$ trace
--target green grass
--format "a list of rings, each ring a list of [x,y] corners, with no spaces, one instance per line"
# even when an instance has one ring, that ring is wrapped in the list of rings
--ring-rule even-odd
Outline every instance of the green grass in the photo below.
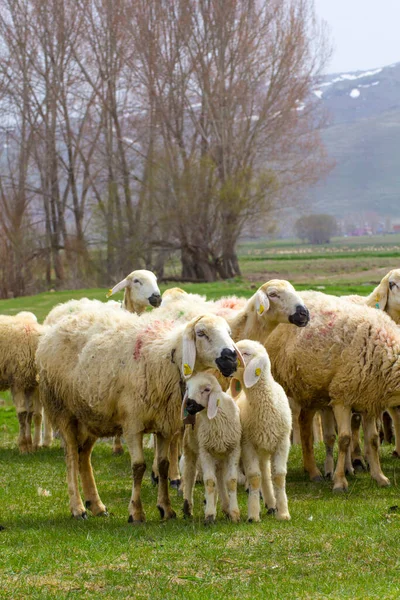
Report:
[[[188,521],[182,518],[182,501],[174,491],[171,496],[179,517],[175,521],[160,522],[156,505],[156,491],[151,484],[147,470],[142,492],[148,522],[138,528],[127,523],[131,481],[128,455],[112,457],[110,442],[97,443],[93,453],[93,462],[99,491],[110,512],[110,518],[89,517],[87,521],[76,522],[69,515],[63,451],[57,446],[28,456],[19,454],[15,446],[16,419],[4,405],[0,410],[0,520],[6,529],[0,533],[0,598],[157,598],[269,598],[273,599],[348,598],[396,598],[400,595],[398,543],[400,515],[389,508],[399,503],[400,462],[390,457],[390,447],[383,447],[383,470],[392,478],[392,488],[378,489],[367,473],[349,479],[349,492],[345,495],[332,495],[330,482],[315,484],[308,482],[302,471],[299,447],[291,447],[287,488],[292,521],[281,523],[263,513],[261,523],[234,525],[225,521],[219,512],[216,526],[205,527],[202,520],[203,510],[201,485],[196,488],[194,520]],[[239,500],[242,516],[246,515],[247,495],[240,489]],[[324,451],[322,443],[316,447],[318,461],[322,464]],[[49,497],[37,494],[39,487],[52,493]],[[151,452],[146,450],[147,467],[151,465]]]

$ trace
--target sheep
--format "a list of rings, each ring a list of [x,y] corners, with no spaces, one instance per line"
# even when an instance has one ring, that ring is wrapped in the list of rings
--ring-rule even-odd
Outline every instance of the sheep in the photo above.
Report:
[[[143,270],[136,270],[131,273],[123,280],[110,289],[106,297],[108,297],[124,289],[124,301],[123,308],[132,313],[142,314],[149,305],[157,307],[161,304],[161,298],[160,291],[157,284],[157,277],[151,271]],[[78,300],[72,300],[58,305],[51,310],[44,321],[44,325],[51,325],[57,322],[65,315],[94,308],[104,309],[105,307],[120,309],[121,304],[110,299],[106,304],[97,300],[90,300],[86,298]],[[123,448],[120,436],[115,436],[113,444],[113,454],[117,455],[123,453]]]
[[[14,316],[0,315],[0,391],[11,389],[12,397],[16,408],[19,424],[18,446],[21,453],[30,452],[39,448],[41,444],[42,407],[40,403],[37,388],[35,361],[34,356],[41,335],[44,327],[38,324],[36,316],[29,312],[21,312]],[[50,445],[49,433],[45,428],[44,445]],[[32,419],[34,424],[34,437],[32,442],[31,429]]]
[[[87,518],[86,510],[79,493],[78,478],[80,474],[86,506],[95,515],[106,515],[107,511],[98,494],[91,467],[90,456],[96,438],[123,433],[131,456],[133,479],[132,497],[129,506],[129,522],[137,523],[145,520],[140,493],[145,466],[142,441],[144,433],[155,432],[157,437],[159,479],[157,504],[162,518],[169,519],[175,517],[168,494],[168,450],[170,438],[180,427],[181,388],[185,380],[196,371],[200,371],[209,367],[218,368],[224,376],[230,376],[236,369],[239,356],[235,349],[226,320],[211,314],[197,316],[188,323],[175,325],[171,320],[151,320],[151,314],[139,317],[125,311],[89,310],[78,314],[68,315],[46,331],[40,341],[36,356],[39,375],[39,389],[42,400],[54,426],[60,430],[65,442],[68,486],[71,513],[76,518]]]
[[[135,270],[108,291],[107,298],[124,289],[124,298],[123,303],[126,310],[139,315],[144,312],[149,304],[154,307],[160,306],[161,302],[161,295],[157,283],[157,278],[155,274],[147,270]]]
[[[348,484],[345,475],[346,453],[350,443],[350,420],[352,408],[363,413],[366,440],[370,447],[369,458],[371,476],[382,486],[388,485],[389,481],[382,472],[379,461],[378,442],[375,419],[386,406],[397,406],[400,400],[400,333],[391,319],[381,311],[362,306],[317,292],[303,292],[301,296],[311,310],[310,324],[304,329],[291,328],[284,325],[277,327],[265,341],[272,365],[272,372],[275,378],[284,388],[287,394],[295,399],[302,407],[302,417],[308,426],[316,409],[330,405],[333,409],[339,431],[339,457],[333,477],[334,491],[346,491]],[[316,466],[312,448],[311,436],[302,436],[304,466],[311,479],[321,479],[321,474]]]
[[[258,342],[249,340],[241,340],[237,344],[245,363],[245,368],[240,367],[234,375],[230,388],[239,408],[242,428],[241,454],[245,475],[249,486],[248,509],[248,522],[260,521],[260,486],[265,506],[269,513],[275,513],[277,520],[290,520],[285,487],[292,421],[292,415],[288,400],[284,390],[272,377],[270,360],[264,346]]]
[[[206,499],[205,514],[205,524],[215,522],[216,514],[216,501],[217,479],[222,503],[222,510],[233,522],[237,522],[241,519],[237,499],[237,482],[240,454],[241,428],[239,410],[231,396],[223,392],[221,387],[216,378],[210,373],[203,372],[192,376],[187,382],[187,387],[182,406],[182,418],[186,410],[189,415],[195,415],[195,426],[186,426],[183,441],[185,464],[183,483],[184,504],[183,509],[185,516],[192,517],[193,501],[193,492],[196,475],[196,468],[198,459],[202,470]]]

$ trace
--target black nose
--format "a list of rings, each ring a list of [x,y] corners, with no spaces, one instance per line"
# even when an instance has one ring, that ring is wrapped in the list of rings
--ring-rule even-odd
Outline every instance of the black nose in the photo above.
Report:
[[[159,294],[153,293],[148,299],[149,303],[154,307],[156,307],[160,306],[161,302],[161,295]]]
[[[229,377],[231,375],[237,370],[238,362],[237,358],[237,354],[235,350],[231,350],[228,348],[224,348],[221,353],[220,357],[216,359],[216,363],[220,371],[225,377]]]
[[[199,412],[203,410],[204,410],[205,407],[199,404],[193,399],[188,398],[186,402],[186,408],[187,412],[191,415],[194,415]]]
[[[309,311],[306,307],[302,305],[298,305],[297,307],[296,305],[296,312],[289,316],[289,322],[299,327],[305,327],[308,323],[310,319]]]

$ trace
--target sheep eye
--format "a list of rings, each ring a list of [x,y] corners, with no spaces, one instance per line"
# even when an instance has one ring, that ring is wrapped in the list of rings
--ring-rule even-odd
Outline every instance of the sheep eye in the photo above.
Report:
[[[272,298],[277,298],[279,297],[277,293],[275,292],[271,292],[267,295]]]
[[[206,337],[206,335],[204,331],[200,330],[201,331],[197,331],[197,336],[200,337]]]
[[[140,283],[138,284],[143,285],[141,281],[137,279],[133,279],[135,280],[132,282],[136,283]]]
[[[204,388],[203,392],[205,393],[209,393],[211,390],[211,388],[209,387],[205,387],[207,388]]]

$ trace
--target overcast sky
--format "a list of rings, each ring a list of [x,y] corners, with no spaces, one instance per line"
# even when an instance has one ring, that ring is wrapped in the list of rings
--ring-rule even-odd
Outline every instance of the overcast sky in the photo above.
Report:
[[[334,49],[331,61],[326,70],[328,73],[369,69],[384,66],[400,61],[400,0],[314,0],[317,15],[329,24]]]

